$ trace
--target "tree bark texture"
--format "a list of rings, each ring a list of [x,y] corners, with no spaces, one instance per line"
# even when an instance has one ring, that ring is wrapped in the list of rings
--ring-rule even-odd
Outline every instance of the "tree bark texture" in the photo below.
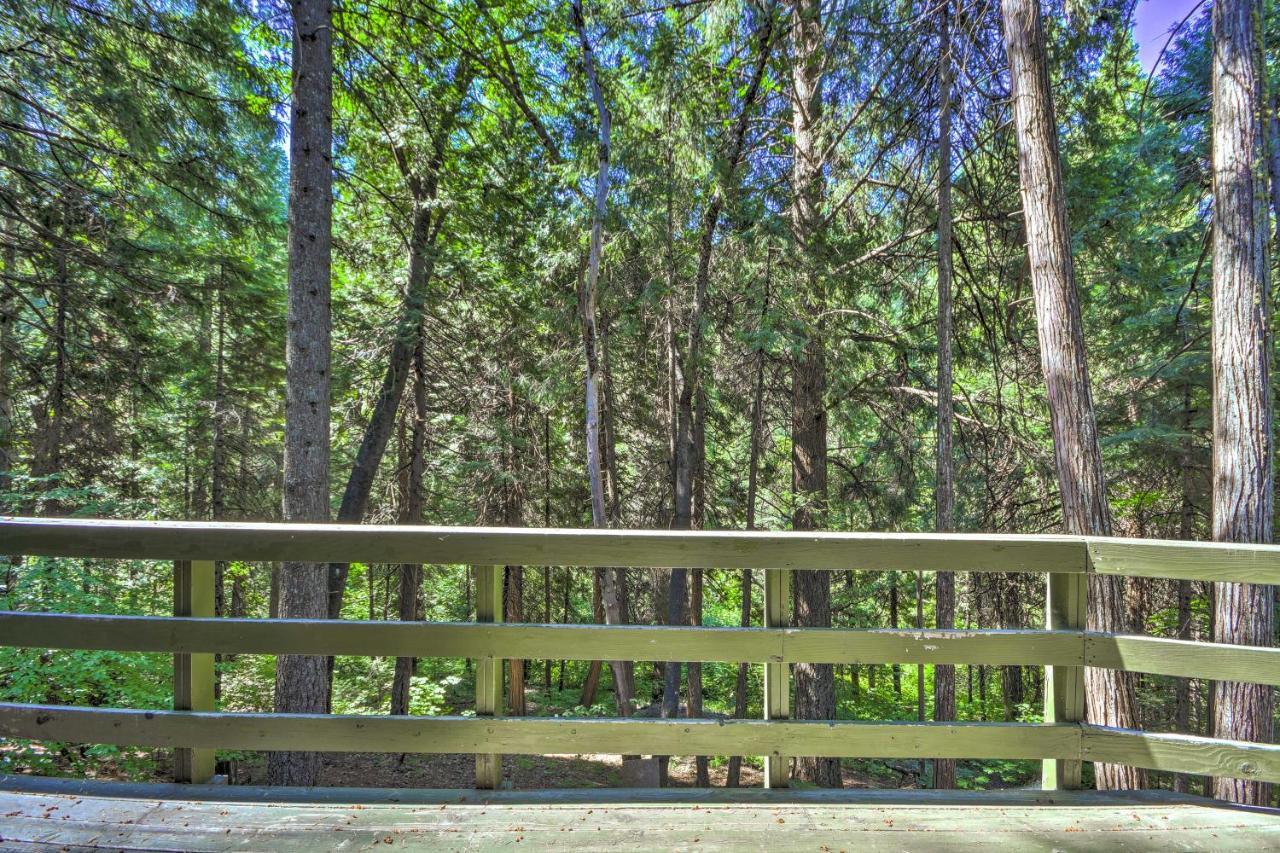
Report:
[[[288,287],[283,515],[286,521],[327,521],[330,516],[329,498],[330,334],[332,143],[331,114],[332,92],[331,9],[328,0],[293,0],[293,41],[288,250]],[[283,713],[318,713],[324,711],[329,690],[324,656],[283,655],[277,658],[274,710]],[[281,568],[279,609],[281,617],[323,619],[327,614],[326,565],[285,562]],[[275,752],[268,759],[268,776],[270,784],[313,786],[319,781],[319,753]]]
[[[791,0],[792,79],[791,90],[793,149],[791,226],[799,260],[806,329],[805,339],[793,365],[792,459],[795,508],[792,523],[794,530],[820,530],[827,524],[827,435],[825,346],[821,321],[814,316],[821,302],[823,274],[822,219],[823,176],[822,171],[823,145],[820,133],[823,104],[823,32],[820,0]],[[835,719],[835,687],[833,666],[829,664],[796,663],[794,670],[797,719]],[[795,572],[794,623],[800,627],[830,627],[830,573],[823,571]],[[797,759],[798,778],[825,787],[842,786],[839,759],[804,756]]]
[[[1064,523],[1067,533],[1109,535],[1111,528],[1075,278],[1065,196],[1039,0],[1007,0],[1003,5],[1005,43],[1009,63],[1019,154],[1020,182],[1042,367],[1046,383]],[[1086,674],[1087,715],[1092,723],[1128,728],[1137,724],[1136,700],[1132,678],[1126,673],[1088,667]],[[1122,578],[1090,575],[1086,621],[1089,630],[1124,632],[1124,599]],[[1129,789],[1143,786],[1143,774],[1136,769],[1113,765],[1095,765],[1098,789]]]
[[[1273,456],[1268,261],[1267,168],[1260,5],[1246,0],[1220,0],[1213,5],[1213,187],[1214,199],[1212,360],[1213,374],[1213,537],[1215,541],[1264,543],[1272,541]],[[1217,583],[1213,612],[1213,641],[1263,646],[1272,644],[1274,627],[1274,591],[1267,585]],[[1262,685],[1216,681],[1214,688],[1214,737],[1265,742],[1272,740],[1273,689]],[[1217,778],[1213,787],[1216,798],[1252,805],[1269,805],[1270,785],[1242,779]]]

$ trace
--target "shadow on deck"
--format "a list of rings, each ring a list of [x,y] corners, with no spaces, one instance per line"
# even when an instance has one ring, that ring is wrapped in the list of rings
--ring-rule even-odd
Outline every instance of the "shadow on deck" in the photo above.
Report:
[[[933,851],[983,848],[1025,851],[1280,850],[1279,811],[1228,806],[1201,798],[1156,791],[1117,793],[1045,791],[954,792],[873,790],[641,789],[502,791],[325,788],[308,789],[119,783],[9,776],[0,778],[0,846],[4,849],[99,849],[213,851],[234,850],[372,850],[410,848],[445,850],[687,850]]]

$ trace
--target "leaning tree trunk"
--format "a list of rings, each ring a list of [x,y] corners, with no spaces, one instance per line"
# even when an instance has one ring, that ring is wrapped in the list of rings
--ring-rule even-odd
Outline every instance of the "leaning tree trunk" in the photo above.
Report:
[[[1265,80],[1258,6],[1247,0],[1219,0],[1213,6],[1213,180],[1214,200],[1212,362],[1213,372],[1213,539],[1225,542],[1270,542],[1272,537],[1272,410],[1270,378],[1267,181],[1262,109]],[[1213,609],[1215,642],[1270,646],[1273,640],[1274,594],[1270,586],[1218,582]],[[1214,737],[1247,741],[1272,740],[1273,691],[1270,686],[1218,681],[1214,686]],[[1269,785],[1240,779],[1217,778],[1213,789],[1217,798],[1254,805],[1269,805]]]
[[[338,522],[362,523],[377,473],[390,438],[416,348],[423,335],[423,321],[428,292],[438,255],[437,243],[446,215],[445,209],[434,214],[443,169],[451,138],[473,77],[471,65],[464,59],[456,70],[453,85],[454,99],[432,132],[430,156],[423,175],[413,163],[413,152],[396,143],[392,146],[398,168],[413,201],[410,231],[407,281],[396,324],[395,335],[374,409],[366,426],[344,489],[338,512]],[[349,567],[348,563],[333,563],[329,566],[328,589],[328,611],[330,619],[340,619]],[[328,669],[332,673],[333,659],[328,658]]]
[[[823,103],[823,35],[820,0],[792,0],[792,68],[791,91],[793,151],[791,228],[797,248],[801,292],[806,325],[805,340],[793,363],[792,461],[795,508],[792,523],[794,530],[816,530],[826,526],[827,492],[827,438],[825,345],[820,321],[815,316],[823,304],[820,291],[822,284],[822,141],[819,134]],[[797,719],[835,719],[835,684],[832,664],[796,663],[794,672]],[[829,571],[805,571],[795,573],[795,625],[802,627],[831,627]],[[799,778],[822,786],[840,787],[842,783],[839,759],[802,756],[796,761]]]
[[[1045,377],[1065,529],[1072,534],[1109,535],[1111,526],[1085,352],[1081,314],[1075,279],[1053,104],[1038,0],[1005,0],[1003,7],[1005,41],[1011,77],[1025,223],[1043,373]],[[1086,671],[1087,714],[1094,724],[1131,728],[1136,724],[1136,699],[1132,680],[1126,673],[1089,667]],[[1090,575],[1086,624],[1091,631],[1124,632],[1124,602],[1122,578]],[[1144,776],[1135,768],[1096,764],[1098,789],[1139,788]]]
[[[608,207],[611,116],[598,79],[594,53],[589,42],[580,0],[573,0],[571,9],[573,22],[581,47],[585,74],[598,116],[598,163],[588,261],[579,301],[586,366],[585,397],[587,463],[594,527],[609,527],[602,466],[600,425],[601,417],[599,400],[604,376],[598,348],[597,305],[598,283],[601,261],[604,219]],[[623,623],[621,583],[621,569],[607,568],[600,573],[605,621],[609,624]],[[614,678],[616,704],[620,715],[630,717],[634,695],[633,669],[624,661],[612,661],[611,666]]]
[[[293,0],[293,43],[288,254],[289,287],[287,331],[283,516],[286,521],[328,521],[329,515],[330,322],[332,87],[331,10],[328,0]],[[283,655],[277,658],[274,710],[279,713],[319,713],[325,710],[329,688],[324,656]],[[281,617],[323,619],[327,614],[327,568],[324,564],[285,562],[281,571],[279,608]],[[268,777],[271,784],[314,786],[319,779],[319,753],[275,752],[268,759]]]
[[[940,11],[939,99],[940,105],[938,137],[938,284],[937,332],[938,336],[937,378],[937,428],[936,451],[935,528],[940,534],[954,530],[953,411],[952,380],[952,274],[951,143],[951,70],[949,9],[945,1]],[[934,720],[952,721],[956,717],[955,666],[940,663],[934,667]],[[936,572],[935,624],[938,629],[954,629],[955,597],[955,577],[951,572]],[[956,761],[949,758],[934,760],[934,787],[940,789],[955,788]]]

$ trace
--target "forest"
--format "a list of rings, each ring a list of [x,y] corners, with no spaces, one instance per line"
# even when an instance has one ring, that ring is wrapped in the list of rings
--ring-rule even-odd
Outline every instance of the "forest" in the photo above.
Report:
[[[1204,1],[1168,24],[1153,65],[1139,56],[1131,0],[0,0],[0,515],[636,529],[1066,533],[1269,543],[1272,525],[1271,238],[1280,213],[1280,17],[1262,0]],[[762,572],[506,566],[503,599],[507,622],[760,626]],[[465,622],[477,616],[476,572],[463,565],[217,563],[218,615]],[[380,714],[466,713],[475,701],[474,663],[458,659],[226,655],[217,661],[219,709]],[[1045,625],[1044,579],[1024,573],[797,572],[793,624],[812,627],[1012,629]],[[760,717],[763,668],[745,665],[527,660],[505,666],[509,716]],[[795,664],[795,717],[820,720],[1040,720],[1046,683],[1040,667]],[[1256,585],[1091,577],[1088,618],[1099,630],[1274,646],[1274,589]],[[1272,687],[1088,669],[1089,719],[1111,725],[1270,742],[1275,713]],[[0,610],[156,615],[173,612],[173,566],[159,562],[0,556]],[[0,701],[149,708],[173,702],[166,654],[0,648]],[[469,756],[220,752],[232,782],[459,787],[470,785]],[[1031,784],[1040,762],[796,758],[797,785],[1007,788]],[[12,740],[0,743],[2,772],[160,779],[166,751]],[[1085,772],[1099,788],[1163,787],[1267,805],[1268,785],[1098,764]],[[619,785],[617,756],[511,757],[517,787]],[[673,756],[660,770],[670,785],[758,785],[760,756]]]

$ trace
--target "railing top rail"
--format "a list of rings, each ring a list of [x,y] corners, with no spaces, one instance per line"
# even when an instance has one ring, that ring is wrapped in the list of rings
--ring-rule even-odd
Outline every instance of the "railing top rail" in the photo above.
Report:
[[[1097,573],[1280,584],[1280,545],[1188,542],[1060,535],[628,530],[156,521],[0,517],[0,552],[37,556],[101,558],[413,563],[490,565],[509,564],[537,565],[724,568],[762,568],[907,571],[971,571]]]

